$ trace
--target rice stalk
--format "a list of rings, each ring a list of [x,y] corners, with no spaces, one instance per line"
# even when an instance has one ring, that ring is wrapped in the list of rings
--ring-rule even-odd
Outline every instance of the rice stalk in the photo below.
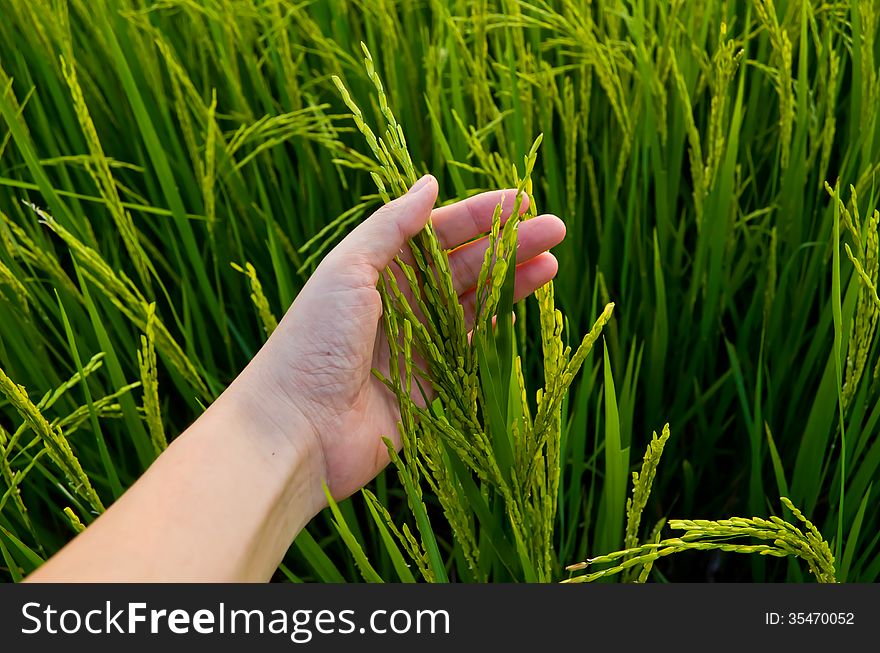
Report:
[[[60,61],[63,75],[68,84],[73,101],[75,115],[78,119],[91,153],[93,165],[86,166],[107,205],[119,234],[137,272],[139,280],[149,290],[151,286],[152,265],[138,242],[138,236],[131,216],[121,203],[113,177],[83,95],[77,76],[75,64],[68,61],[62,56]]]
[[[51,426],[37,407],[29,398],[25,390],[13,382],[0,367],[0,391],[8,400],[42,442],[52,460],[64,473],[72,490],[81,496],[98,513],[104,512],[104,506],[82,466],[70,446],[69,442],[60,428]]]
[[[147,318],[150,314],[150,305],[135,285],[122,273],[116,274],[95,250],[85,245],[44,211],[32,204],[27,204],[41,220],[64,241],[77,256],[83,267],[84,276],[105,294],[117,309],[138,327],[145,330]],[[168,357],[169,361],[193,386],[205,398],[210,397],[210,393],[196,368],[177,343],[159,318],[155,319],[156,347]]]
[[[28,293],[26,288],[10,269],[0,260],[0,285],[4,285],[10,288],[24,315],[28,315],[30,310],[28,299]]]
[[[156,455],[161,454],[168,446],[161,413],[156,354],[155,349],[155,304],[151,304],[148,310],[145,332],[141,337],[141,348],[138,354],[138,362],[140,370],[140,382],[143,389],[143,410],[151,440]]]
[[[80,519],[76,514],[70,506],[64,508],[63,513],[68,520],[69,523],[74,532],[78,534],[85,530],[85,526]]]
[[[233,269],[243,274],[247,277],[251,290],[251,299],[256,309],[267,339],[277,327],[278,322],[272,312],[259,280],[255,269],[250,262],[246,262],[244,268],[235,263],[231,264]]]
[[[592,582],[637,566],[652,563],[662,557],[689,550],[718,550],[726,552],[779,557],[795,556],[804,561],[819,583],[836,583],[834,559],[829,546],[818,531],[786,497],[781,497],[781,501],[806,528],[802,530],[795,525],[778,517],[764,518],[733,518],[722,520],[669,520],[669,528],[684,531],[681,536],[635,547],[596,557],[567,567],[568,571],[581,571],[595,564],[618,563],[600,571],[570,578],[561,582],[572,583]],[[751,538],[764,541],[770,544],[746,544],[736,541],[740,538]]]

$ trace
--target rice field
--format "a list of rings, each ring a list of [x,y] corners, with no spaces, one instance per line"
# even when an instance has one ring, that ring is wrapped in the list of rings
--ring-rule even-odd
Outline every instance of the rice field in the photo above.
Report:
[[[648,0],[312,0],[3,0],[0,14],[0,579],[17,582],[99,516],[225,388],[264,342],[325,253],[364,218],[429,172],[439,180],[441,204],[496,188],[517,188],[531,197],[523,219],[495,220],[481,273],[473,334],[464,322],[443,249],[430,227],[413,240],[413,262],[401,282],[388,274],[380,282],[391,361],[402,361],[385,382],[400,404],[402,449],[387,470],[360,493],[330,506],[296,539],[275,576],[278,581],[581,582],[771,581],[874,582],[880,573],[880,511],[872,483],[880,477],[880,357],[877,343],[880,143],[877,0],[696,2]],[[526,301],[513,302],[516,227],[539,213],[559,214],[567,225],[556,280]],[[413,399],[415,378],[433,386],[437,398],[426,405]]]

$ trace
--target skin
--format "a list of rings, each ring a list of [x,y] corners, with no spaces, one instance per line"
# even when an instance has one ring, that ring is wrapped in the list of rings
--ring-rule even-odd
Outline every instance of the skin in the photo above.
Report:
[[[322,481],[337,501],[350,495],[372,480],[389,462],[382,436],[389,436],[400,446],[396,425],[400,417],[394,396],[369,372],[375,367],[388,376],[388,352],[380,318],[382,307],[376,286],[380,273],[399,255],[407,257],[406,242],[431,219],[443,247],[449,250],[454,282],[467,318],[472,316],[476,284],[495,205],[513,206],[515,190],[488,192],[436,210],[437,181],[429,175],[419,180],[406,195],[386,205],[362,223],[325,257],[264,346],[221,396],[161,454],[141,478],[95,522],[25,580],[40,582],[89,581],[157,582],[162,581],[269,581],[295,536],[326,504]],[[557,261],[547,250],[563,240],[566,228],[558,217],[544,214],[519,226],[515,296],[520,300],[555,277]]]

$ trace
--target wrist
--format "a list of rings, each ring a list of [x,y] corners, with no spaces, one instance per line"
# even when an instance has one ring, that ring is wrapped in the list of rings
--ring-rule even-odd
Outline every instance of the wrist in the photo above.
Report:
[[[288,512],[307,514],[306,522],[326,506],[323,484],[326,480],[326,468],[320,437],[314,425],[297,404],[296,397],[278,390],[251,365],[227,389],[215,403],[220,411],[238,425],[237,432],[261,463],[265,473],[280,481],[286,490],[279,502],[295,507]]]
[[[238,578],[269,580],[297,535],[326,504],[323,488],[325,469],[320,443],[311,425],[288,399],[276,396],[256,379],[251,371],[245,370],[208,409],[181,440],[190,440],[192,450],[204,453],[204,467],[216,476],[224,477],[221,487],[231,489],[229,496],[215,496],[215,502],[224,519],[235,525],[242,545],[234,550],[241,553]]]

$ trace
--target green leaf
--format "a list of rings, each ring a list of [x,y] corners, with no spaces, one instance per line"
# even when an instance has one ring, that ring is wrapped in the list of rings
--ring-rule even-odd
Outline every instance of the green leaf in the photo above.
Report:
[[[366,556],[361,545],[349,528],[337,504],[325,483],[323,487],[333,518],[333,523],[343,541],[352,555],[358,568],[365,581],[372,583],[384,583],[382,579],[372,566]]]
[[[412,583],[416,582],[406,562],[400,549],[388,529],[383,518],[379,513],[377,508],[378,500],[369,490],[364,489],[362,492],[366,500],[366,504],[375,523],[378,529],[386,551],[389,555],[396,572],[401,582],[406,583]]]
[[[336,566],[327,555],[324,550],[315,540],[308,529],[303,529],[297,536],[293,543],[294,548],[301,554],[320,580],[329,583],[344,583],[345,579]]]

